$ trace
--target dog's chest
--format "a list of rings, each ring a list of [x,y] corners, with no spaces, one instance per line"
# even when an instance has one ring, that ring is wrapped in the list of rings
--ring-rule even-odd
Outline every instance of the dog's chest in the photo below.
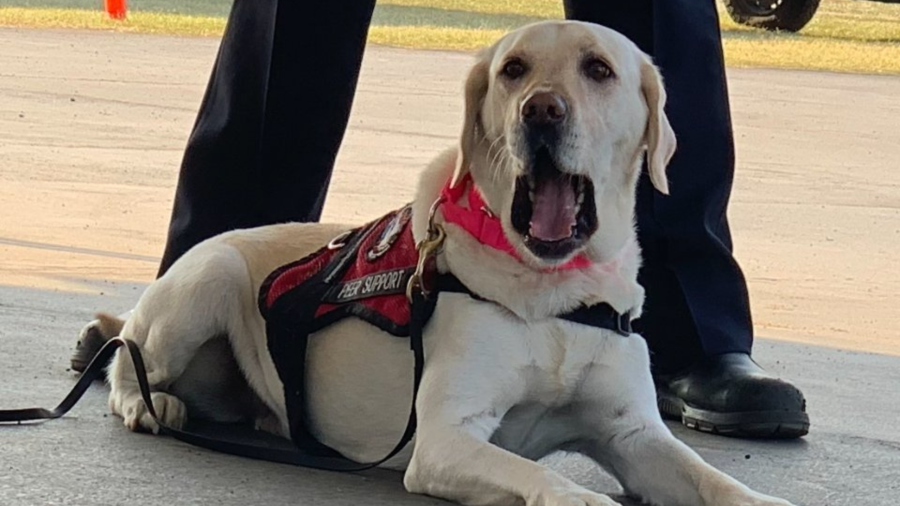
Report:
[[[609,352],[613,352],[608,345],[609,333],[601,330],[554,319],[539,325],[524,325],[520,332],[515,333],[526,353],[527,363],[517,365],[520,376],[526,387],[523,403],[535,403],[553,410],[559,410],[573,403],[582,402],[586,396],[590,398],[590,391],[584,390],[587,379],[593,369],[607,360]]]
[[[509,372],[505,381],[497,377],[497,383],[502,385],[506,381],[522,388],[514,392],[496,391],[503,411],[500,423],[490,438],[493,443],[517,454],[534,459],[539,458],[570,443],[583,439],[591,429],[584,421],[585,409],[593,405],[600,396],[596,386],[608,361],[618,352],[615,340],[626,339],[608,332],[559,320],[551,320],[546,323],[532,324],[514,324],[496,333],[491,338],[477,339],[472,343],[472,349],[479,349],[482,357],[491,356],[495,366]]]

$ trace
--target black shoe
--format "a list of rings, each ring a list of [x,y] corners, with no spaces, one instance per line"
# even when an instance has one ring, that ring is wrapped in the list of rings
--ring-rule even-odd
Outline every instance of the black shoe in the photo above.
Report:
[[[805,409],[805,400],[803,394],[791,384],[770,375],[760,368],[746,353],[731,353],[708,358],[692,368],[680,374],[656,377],[659,410],[664,416],[681,420],[684,425],[695,430],[728,436],[754,438],[795,438],[807,435],[809,428],[809,419]]]

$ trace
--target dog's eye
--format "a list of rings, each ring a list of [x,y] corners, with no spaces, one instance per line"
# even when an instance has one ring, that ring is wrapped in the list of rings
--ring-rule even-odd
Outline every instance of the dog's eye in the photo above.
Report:
[[[521,60],[514,58],[505,63],[501,71],[502,75],[507,78],[513,80],[517,79],[524,75],[527,71],[525,64]]]
[[[613,73],[612,70],[606,62],[598,58],[587,58],[583,64],[583,71],[588,78],[600,82],[613,77]]]

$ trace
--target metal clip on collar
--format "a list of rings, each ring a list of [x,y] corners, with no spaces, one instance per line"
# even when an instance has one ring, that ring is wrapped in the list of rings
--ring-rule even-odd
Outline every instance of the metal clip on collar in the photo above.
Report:
[[[418,257],[417,266],[415,271],[409,280],[406,291],[407,299],[412,302],[415,290],[419,290],[426,299],[429,295],[431,287],[426,286],[424,280],[429,261],[433,260],[435,256],[440,250],[446,237],[445,229],[439,224],[434,222],[437,210],[445,200],[445,196],[441,196],[432,205],[429,213],[428,222],[428,227],[426,235],[416,246]]]

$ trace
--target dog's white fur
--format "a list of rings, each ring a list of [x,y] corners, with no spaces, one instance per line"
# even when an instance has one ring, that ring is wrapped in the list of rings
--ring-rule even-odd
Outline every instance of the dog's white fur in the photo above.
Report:
[[[696,506],[784,506],[790,503],[755,492],[715,469],[671,435],[657,411],[646,343],[638,335],[627,337],[551,317],[581,305],[606,301],[620,311],[639,315],[644,290],[635,282],[640,261],[633,223],[635,185],[646,150],[651,179],[660,191],[667,192],[664,168],[676,144],[663,110],[665,97],[658,73],[648,58],[623,36],[599,26],[570,22],[546,22],[512,32],[480,56],[466,83],[466,116],[460,147],[439,156],[423,174],[413,209],[414,236],[423,237],[429,207],[447,179],[470,172],[523,261],[484,246],[453,225],[445,224],[448,236],[438,263],[491,303],[456,294],[442,294],[425,336],[427,363],[417,405],[419,425],[414,444],[386,465],[405,470],[406,489],[468,504],[613,505],[611,498],[584,488],[533,461],[558,449],[586,454],[614,475],[628,492],[652,504]],[[283,388],[268,352],[264,324],[255,304],[260,284],[270,272],[317,249],[346,228],[331,225],[285,224],[223,234],[194,247],[148,288],[120,333],[141,346],[154,390],[154,407],[168,425],[181,426],[188,415],[226,421],[253,419],[260,428],[288,437]],[[410,398],[412,358],[406,341],[391,336],[357,319],[347,319],[311,337],[308,358],[308,415],[313,435],[347,457],[362,462],[377,460],[391,449],[404,429]],[[525,171],[519,110],[525,99],[540,90],[554,91],[567,99],[570,111],[557,162],[564,171],[588,176],[593,180],[600,227],[580,250],[596,263],[586,270],[548,270],[563,260],[547,261],[532,254],[510,224],[514,178]],[[137,390],[132,363],[120,352],[109,369],[110,407],[130,429],[156,431]],[[586,78],[580,65],[588,53],[608,63],[615,75],[603,82]],[[500,75],[501,67],[513,55],[527,64],[527,74],[513,81]],[[105,321],[104,328],[118,330],[115,322]]]

